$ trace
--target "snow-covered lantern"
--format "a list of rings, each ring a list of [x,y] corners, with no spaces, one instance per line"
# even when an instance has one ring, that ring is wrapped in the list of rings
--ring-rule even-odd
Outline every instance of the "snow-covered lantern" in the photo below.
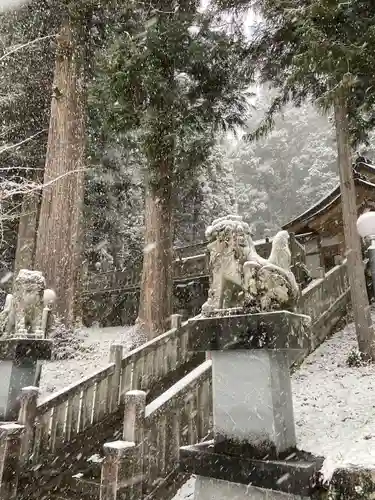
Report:
[[[369,211],[364,213],[358,218],[357,223],[357,228],[359,235],[363,238],[371,238],[371,240],[375,239],[375,211]]]

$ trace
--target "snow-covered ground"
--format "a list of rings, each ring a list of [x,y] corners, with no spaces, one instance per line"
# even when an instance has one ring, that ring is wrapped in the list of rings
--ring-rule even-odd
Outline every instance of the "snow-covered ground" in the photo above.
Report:
[[[173,498],[172,500],[193,500],[194,496],[195,482],[195,478],[191,477],[182,487]]]
[[[80,335],[82,346],[71,359],[55,361],[48,361],[43,364],[40,385],[40,397],[41,399],[47,395],[56,391],[60,390],[103,367],[108,363],[109,359],[110,345],[115,342],[121,342],[124,346],[124,350],[129,350],[131,343],[133,327],[108,327],[104,328],[96,327],[98,328],[83,329]]]
[[[348,368],[346,361],[349,352],[357,346],[353,325],[351,324],[335,334],[307,358],[292,378],[296,427],[299,448],[326,457],[324,471],[327,478],[336,466],[354,465],[375,468],[375,365]],[[95,328],[85,331],[82,340],[84,349],[78,352],[75,359],[49,362],[43,367],[41,383],[42,396],[60,389],[107,364],[111,342],[122,342],[127,350],[130,346],[132,329],[127,327],[117,328]],[[194,488],[193,477],[173,500],[192,500]]]
[[[335,334],[307,358],[299,370],[293,376],[292,381],[298,448],[326,457],[323,471],[327,480],[336,466],[362,466],[375,468],[375,364],[365,366],[349,368],[346,363],[348,354],[356,345],[355,328],[351,324]]]

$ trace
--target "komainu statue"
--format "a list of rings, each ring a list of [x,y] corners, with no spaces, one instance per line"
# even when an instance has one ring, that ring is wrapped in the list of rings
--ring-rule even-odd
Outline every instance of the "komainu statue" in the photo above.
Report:
[[[206,235],[210,257],[210,273],[211,279],[208,299],[202,308],[202,314],[209,314],[216,310],[236,307],[240,307],[253,312],[267,311],[281,309],[293,309],[296,300],[300,292],[299,287],[293,274],[290,269],[291,263],[291,253],[289,247],[289,234],[285,231],[281,231],[273,238],[271,255],[266,259],[258,255],[252,238],[249,225],[243,221],[242,217],[232,215],[215,220],[206,230]]]
[[[56,299],[56,295],[53,290],[44,288],[46,285],[44,277],[41,272],[37,271],[22,269],[16,278],[14,284],[13,294],[8,294],[5,301],[5,305],[3,310],[0,314],[0,326],[2,333],[8,336],[20,336],[45,337],[48,329],[51,307]]]

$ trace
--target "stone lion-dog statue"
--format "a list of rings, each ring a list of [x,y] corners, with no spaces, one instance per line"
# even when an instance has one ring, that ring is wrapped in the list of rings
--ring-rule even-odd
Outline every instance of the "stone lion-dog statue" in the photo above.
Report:
[[[4,308],[0,315],[0,326],[2,333],[8,336],[20,336],[45,337],[49,326],[49,318],[52,304],[56,301],[56,293],[51,289],[46,289],[46,284],[44,276],[41,272],[32,270],[21,269],[14,282],[13,293],[6,296]]]
[[[207,246],[210,257],[209,265],[210,269],[210,287],[207,301],[202,308],[202,314],[209,314],[216,310],[238,307],[242,307],[255,312],[283,309],[293,309],[296,300],[300,293],[300,289],[290,268],[291,264],[291,254],[289,246],[289,235],[286,230],[278,232],[272,242],[272,248],[270,256],[266,259],[257,254],[249,225],[243,221],[241,216],[230,215],[216,220],[206,229]]]

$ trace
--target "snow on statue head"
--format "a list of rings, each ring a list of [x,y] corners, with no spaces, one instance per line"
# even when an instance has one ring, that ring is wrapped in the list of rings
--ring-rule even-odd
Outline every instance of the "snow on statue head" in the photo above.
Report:
[[[270,257],[266,260],[257,254],[249,226],[240,216],[230,215],[216,220],[207,228],[206,235],[210,257],[210,287],[207,301],[202,308],[202,314],[209,315],[218,310],[230,308],[244,308],[250,311],[255,312],[279,309],[292,309],[299,294],[299,289],[294,276],[290,269],[291,261],[291,253],[289,247],[289,235],[287,231],[280,231],[273,239]]]
[[[21,269],[15,280],[13,294],[8,294],[6,300],[4,309],[0,314],[0,323],[3,333],[14,336],[28,336],[45,337],[48,324],[48,319],[51,305],[56,301],[56,295],[54,291],[46,288],[45,278],[41,272],[32,270]]]

